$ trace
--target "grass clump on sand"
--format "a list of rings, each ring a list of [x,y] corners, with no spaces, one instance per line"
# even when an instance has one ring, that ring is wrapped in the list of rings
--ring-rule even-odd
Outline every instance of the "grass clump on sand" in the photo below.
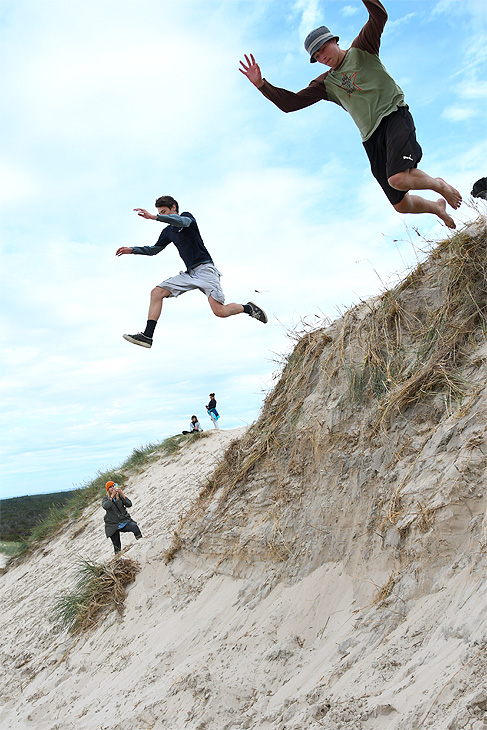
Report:
[[[468,381],[461,373],[470,346],[484,339],[487,328],[487,291],[486,230],[485,221],[479,220],[476,224],[439,243],[426,262],[421,264],[397,286],[386,292],[369,305],[369,312],[358,321],[354,309],[344,318],[342,335],[330,352],[330,362],[338,355],[348,379],[348,402],[357,405],[370,396],[376,402],[378,424],[385,426],[393,415],[403,411],[430,396],[441,395],[448,409],[455,403],[460,405],[463,397],[471,391]],[[345,344],[353,334],[355,351],[346,350]],[[350,355],[362,354],[360,360],[350,361]]]
[[[86,560],[81,561],[74,591],[58,598],[52,612],[52,618],[57,625],[73,634],[78,634],[94,627],[102,616],[114,608],[121,616],[126,595],[126,586],[135,580],[135,576],[140,569],[139,565],[136,561],[124,556],[116,556],[107,563],[98,563]]]

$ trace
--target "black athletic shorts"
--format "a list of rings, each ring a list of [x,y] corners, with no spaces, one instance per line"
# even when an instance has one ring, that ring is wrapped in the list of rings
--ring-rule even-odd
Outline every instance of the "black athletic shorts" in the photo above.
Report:
[[[417,166],[422,156],[422,149],[416,139],[414,122],[407,106],[400,107],[395,111],[383,118],[378,127],[369,139],[363,143],[370,162],[372,173],[381,186],[392,205],[396,205],[402,200],[406,193],[395,189],[389,185],[388,178],[395,174]]]

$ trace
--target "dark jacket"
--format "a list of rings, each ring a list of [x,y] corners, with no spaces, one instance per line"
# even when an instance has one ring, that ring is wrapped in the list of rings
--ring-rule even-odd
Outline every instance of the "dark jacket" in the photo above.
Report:
[[[105,496],[102,501],[102,507],[106,510],[104,518],[105,524],[105,532],[107,537],[110,537],[117,532],[119,523],[133,520],[125,508],[133,506],[131,500],[120,496],[118,500],[112,500],[107,496]]]

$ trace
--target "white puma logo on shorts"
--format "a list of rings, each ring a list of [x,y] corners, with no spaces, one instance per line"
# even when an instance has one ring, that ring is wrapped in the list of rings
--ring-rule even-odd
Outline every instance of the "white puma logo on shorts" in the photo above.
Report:
[[[413,160],[412,156],[403,156],[403,159],[407,159],[408,160],[413,161]]]

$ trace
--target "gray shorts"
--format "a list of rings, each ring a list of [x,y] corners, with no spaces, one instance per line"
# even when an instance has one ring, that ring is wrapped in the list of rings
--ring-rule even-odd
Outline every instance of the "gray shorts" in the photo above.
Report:
[[[167,289],[170,293],[172,297],[176,297],[184,293],[195,289],[199,289],[208,297],[211,295],[217,302],[224,304],[225,298],[220,283],[220,273],[213,264],[200,264],[188,272],[180,272],[179,275],[169,278],[158,285],[159,287]]]

